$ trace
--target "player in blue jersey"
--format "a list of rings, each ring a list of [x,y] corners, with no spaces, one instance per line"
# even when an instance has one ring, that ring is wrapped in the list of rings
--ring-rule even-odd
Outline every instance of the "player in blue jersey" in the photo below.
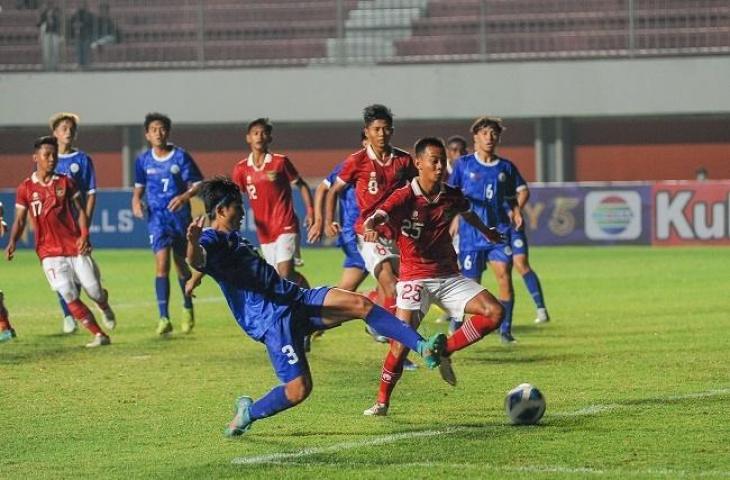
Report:
[[[462,189],[466,197],[471,201],[473,209],[487,226],[496,228],[507,240],[500,243],[490,243],[477,230],[462,221],[459,230],[459,260],[463,274],[479,283],[488,263],[494,272],[498,285],[498,297],[504,308],[505,316],[500,328],[500,333],[503,343],[511,343],[515,341],[511,332],[512,314],[514,303],[514,291],[511,274],[512,264],[512,251],[508,241],[511,225],[521,231],[523,224],[521,212],[516,203],[512,201],[510,213],[505,210],[504,205],[511,198],[516,198],[519,193],[528,187],[515,165],[508,160],[497,155],[496,150],[504,128],[500,119],[486,116],[476,119],[471,128],[474,140],[474,153],[462,157],[456,162],[449,183]]]
[[[94,165],[91,157],[85,152],[75,147],[74,143],[77,135],[79,119],[78,115],[68,112],[60,112],[53,115],[48,122],[53,136],[58,140],[58,162],[54,172],[69,176],[73,179],[81,195],[81,203],[88,218],[89,224],[91,224],[96,203],[96,179]],[[64,333],[72,333],[76,331],[77,325],[67,305],[62,296],[58,294],[59,301],[64,316],[62,329]],[[110,309],[106,314],[102,314],[102,320],[105,327],[111,331],[116,327],[116,318]],[[108,292],[104,289],[104,295],[108,296]]]
[[[187,234],[187,261],[197,270],[214,278],[219,285],[238,324],[250,337],[266,346],[272,364],[281,383],[255,402],[250,397],[242,396],[236,400],[236,413],[226,430],[227,436],[238,436],[248,430],[254,421],[271,416],[292,407],[305,400],[312,390],[312,379],[304,348],[304,337],[316,330],[328,329],[355,318],[362,318],[371,326],[420,353],[431,368],[438,365],[446,339],[443,334],[436,334],[427,342],[414,330],[383,309],[361,295],[340,289],[327,287],[304,289],[280,277],[275,269],[259,256],[248,241],[239,232],[244,213],[242,201],[237,184],[225,178],[216,178],[203,183],[200,194],[212,227],[203,230],[204,217],[200,217],[190,224]]]
[[[179,284],[183,291],[184,301],[182,331],[188,334],[193,328],[195,319],[191,295],[185,295],[185,284],[192,274],[185,261],[186,245],[186,229],[192,220],[189,200],[196,194],[202,179],[202,174],[191,156],[183,149],[168,142],[171,126],[171,118],[159,113],[151,113],[146,116],[144,124],[146,138],[152,147],[136,158],[135,173],[135,185],[132,201],[133,214],[141,219],[147,214],[148,230],[151,245],[156,261],[155,289],[160,319],[156,330],[159,335],[166,335],[172,332],[168,306],[170,289],[169,275],[170,271],[170,252],[177,271]],[[143,194],[146,200],[146,209],[143,203]]]

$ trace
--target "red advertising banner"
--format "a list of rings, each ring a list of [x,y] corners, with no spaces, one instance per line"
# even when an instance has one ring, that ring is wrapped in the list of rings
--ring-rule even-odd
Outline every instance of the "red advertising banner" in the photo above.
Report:
[[[652,189],[653,223],[652,244],[664,246],[671,245],[730,245],[730,181],[705,181],[701,182],[664,182],[655,184]]]

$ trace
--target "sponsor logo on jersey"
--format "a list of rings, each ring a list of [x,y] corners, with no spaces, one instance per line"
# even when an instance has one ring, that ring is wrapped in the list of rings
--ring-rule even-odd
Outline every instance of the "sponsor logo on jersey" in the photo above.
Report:
[[[641,198],[638,192],[632,191],[593,191],[586,196],[585,221],[587,237],[594,240],[632,240],[638,238],[641,233]]]
[[[71,173],[78,173],[80,169],[80,165],[79,164],[75,162],[70,165],[69,169]]]
[[[55,192],[57,197],[59,197],[59,198],[64,196],[65,190],[64,188],[59,186],[55,188]]]
[[[146,174],[151,175],[153,175],[157,173],[157,169],[153,168],[150,168],[146,169]]]
[[[267,177],[270,182],[275,182],[277,178],[277,172],[275,171],[267,171],[266,174]]]
[[[180,167],[177,165],[172,165],[170,169],[170,171],[172,174],[176,174],[180,173]]]
[[[498,180],[500,183],[504,183],[506,180],[506,175],[504,172],[500,172],[498,175]]]

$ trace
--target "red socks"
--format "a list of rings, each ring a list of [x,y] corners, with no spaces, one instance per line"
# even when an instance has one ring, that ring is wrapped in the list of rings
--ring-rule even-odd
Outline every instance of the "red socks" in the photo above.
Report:
[[[394,297],[385,297],[384,302],[383,308],[393,315],[395,315],[397,306],[396,305],[396,298]]]
[[[380,386],[377,401],[382,404],[388,404],[391,394],[402,374],[403,368],[403,362],[408,353],[408,349],[405,349],[401,356],[397,358],[390,350],[388,353],[384,361],[382,369]]]
[[[10,330],[12,328],[10,322],[9,323],[8,313],[6,309],[4,308],[0,308],[0,331],[6,330]]]
[[[460,328],[454,332],[452,336],[448,338],[446,346],[446,354],[450,354],[454,352],[462,349],[478,341],[486,335],[498,327],[498,322],[488,317],[481,315],[474,315],[465,320]]]
[[[105,335],[96,322],[92,313],[81,300],[77,299],[72,302],[67,302],[69,309],[76,320],[80,322],[94,335]]]

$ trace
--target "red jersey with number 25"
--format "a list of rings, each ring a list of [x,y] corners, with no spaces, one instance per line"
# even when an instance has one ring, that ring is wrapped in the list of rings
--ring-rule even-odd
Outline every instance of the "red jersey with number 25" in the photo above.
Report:
[[[434,197],[429,199],[423,192],[416,177],[409,184],[395,191],[377,210],[385,214],[388,218],[387,222],[396,233],[398,247],[400,251],[400,281],[449,277],[459,273],[457,258],[449,230],[452,220],[455,216],[470,209],[470,203],[460,190],[442,183],[440,192]]]
[[[386,158],[384,163],[378,160],[372,148],[368,147],[350,155],[344,162],[338,178],[342,182],[354,185],[357,203],[360,210],[360,215],[355,225],[356,233],[363,235],[363,223],[390,194],[398,188],[402,186],[417,173],[411,157],[408,153],[396,148],[392,148],[390,156]]]
[[[35,232],[36,252],[41,260],[47,257],[64,256],[78,256],[78,249],[76,242],[80,235],[80,230],[76,219],[73,213],[72,199],[81,195],[72,179],[64,175],[53,175],[47,184],[42,183],[34,172],[30,177],[25,179],[18,187],[16,193],[16,207],[28,210]]]
[[[291,183],[299,178],[299,174],[289,159],[283,155],[267,153],[261,166],[255,166],[251,155],[246,159],[242,160],[236,164],[233,171],[232,178],[241,191],[247,194],[253,213],[259,241],[263,244],[273,243],[283,233],[298,233],[298,219],[294,211],[291,187]]]

